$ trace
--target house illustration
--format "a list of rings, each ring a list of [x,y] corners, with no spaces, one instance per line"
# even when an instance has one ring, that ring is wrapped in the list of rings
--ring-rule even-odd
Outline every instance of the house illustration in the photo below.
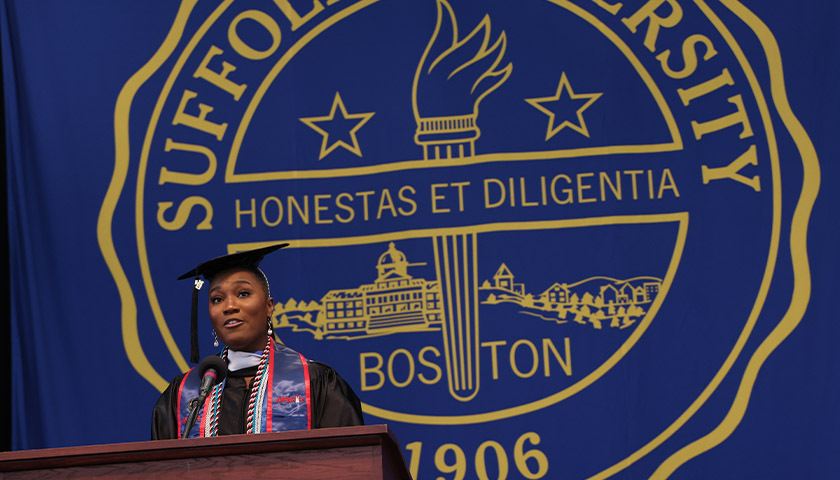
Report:
[[[569,289],[567,285],[556,282],[538,296],[540,300],[548,304],[565,304],[569,302]]]
[[[504,290],[521,295],[525,295],[525,287],[523,283],[514,283],[514,276],[507,266],[503,262],[493,277],[494,283],[494,287],[498,289]]]
[[[625,287],[629,284],[625,284],[623,288],[618,288],[612,284],[606,284],[600,288],[600,294],[603,300],[604,304],[610,305],[611,304],[624,304],[629,303],[629,296],[628,296]]]
[[[661,284],[658,282],[647,282],[642,285],[644,292],[646,301],[652,301],[656,297],[659,292]]]

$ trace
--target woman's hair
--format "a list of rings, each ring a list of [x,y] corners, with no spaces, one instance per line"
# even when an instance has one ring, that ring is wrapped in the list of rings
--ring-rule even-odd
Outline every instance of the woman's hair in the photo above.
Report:
[[[264,272],[259,268],[255,266],[242,266],[228,269],[223,271],[237,270],[246,271],[252,273],[256,277],[262,288],[264,292],[267,299],[271,297],[270,292],[269,283],[267,278]],[[217,272],[214,276],[207,278],[208,283],[212,283],[213,279],[221,272]]]
[[[264,272],[258,267],[254,266],[255,267],[249,267],[245,268],[246,271],[250,271],[255,275],[262,286],[267,299],[271,297],[270,293],[270,289],[268,280]]]

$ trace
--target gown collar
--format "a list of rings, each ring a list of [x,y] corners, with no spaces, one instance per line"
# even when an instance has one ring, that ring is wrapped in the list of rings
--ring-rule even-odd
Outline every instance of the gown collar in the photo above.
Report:
[[[229,350],[228,353],[228,367],[229,371],[235,371],[259,365],[262,353],[263,352],[248,352]]]

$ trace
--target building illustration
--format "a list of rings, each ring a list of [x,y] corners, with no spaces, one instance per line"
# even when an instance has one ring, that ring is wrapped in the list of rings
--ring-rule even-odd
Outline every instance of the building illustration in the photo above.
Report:
[[[415,278],[409,272],[409,267],[423,265],[423,263],[410,263],[403,252],[397,249],[394,242],[390,242],[386,251],[380,255],[375,266],[378,275],[373,282],[351,288],[330,290],[318,300],[309,302],[291,299],[276,304],[274,314],[275,328],[291,328],[295,331],[309,331],[316,339],[345,339],[415,332],[438,331],[444,327],[446,304],[441,292],[441,283],[436,279]],[[517,281],[509,266],[502,263],[491,278],[484,281],[478,288],[479,303],[486,308],[501,304],[513,304],[521,307],[521,312],[561,324],[571,322],[599,329],[606,327],[625,328],[633,324],[646,313],[647,307],[657,296],[662,280],[655,277],[643,276],[622,280],[609,277],[593,277],[573,283],[555,282],[538,293],[529,293],[525,283]]]
[[[493,278],[484,282],[479,289],[482,294],[481,303],[487,305],[510,303],[523,307],[523,311],[559,323],[566,323],[568,315],[576,323],[590,325],[597,330],[603,328],[605,322],[609,327],[625,328],[635,323],[637,319],[646,313],[644,306],[654,301],[662,283],[662,279],[645,276],[622,280],[609,277],[592,277],[572,284],[556,282],[537,295],[527,293],[524,283],[516,283],[514,275],[506,264],[502,263]]]
[[[278,305],[275,309],[276,327],[291,327],[297,330],[311,330],[316,338],[330,337],[335,338],[344,338],[390,334],[394,333],[439,330],[442,316],[441,309],[440,290],[438,282],[412,277],[408,272],[408,267],[422,265],[408,262],[404,253],[396,249],[395,244],[391,241],[387,251],[380,256],[376,265],[377,277],[373,283],[361,285],[355,288],[330,290],[317,302],[297,304],[293,301]]]

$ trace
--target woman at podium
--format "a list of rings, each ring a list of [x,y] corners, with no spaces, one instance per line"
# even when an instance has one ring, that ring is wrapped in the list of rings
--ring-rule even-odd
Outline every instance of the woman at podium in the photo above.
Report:
[[[200,365],[173,379],[153,408],[152,439],[167,439],[360,425],[364,424],[360,402],[348,384],[329,366],[305,358],[300,354],[273,339],[271,321],[274,305],[266,276],[258,266],[264,256],[289,244],[280,244],[215,258],[199,265],[178,279],[194,278],[195,284],[192,301],[191,362],[198,362],[197,321],[198,291],[205,283],[209,284],[209,313],[215,336],[226,346],[216,358],[208,357]]]

